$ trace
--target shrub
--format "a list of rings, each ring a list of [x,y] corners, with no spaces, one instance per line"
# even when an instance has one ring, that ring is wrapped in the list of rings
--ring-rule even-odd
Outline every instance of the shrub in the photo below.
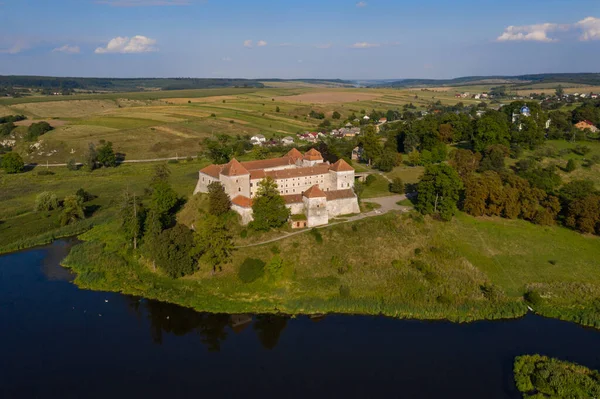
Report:
[[[591,148],[587,146],[578,144],[572,151],[576,154],[583,156],[584,156],[590,152],[591,150]]]
[[[281,253],[281,252],[280,248],[276,245],[273,245],[270,249],[271,252],[275,255],[277,255]]]
[[[397,177],[392,180],[392,181],[389,185],[389,191],[393,193],[402,194],[404,193],[405,189],[404,183],[403,182],[401,178]]]
[[[542,302],[542,298],[540,294],[536,291],[531,290],[524,294],[524,297],[525,301],[532,305],[537,306],[541,304]]]
[[[351,293],[350,288],[346,285],[340,285],[339,290],[339,294],[341,298],[346,298],[350,297]]]
[[[54,175],[55,173],[47,169],[42,169],[44,170],[40,170],[35,173],[39,176],[47,176]]]
[[[244,283],[251,283],[259,279],[264,276],[264,272],[265,262],[259,259],[246,258],[240,266],[238,274],[238,278]]]
[[[243,229],[240,233],[240,237],[243,238],[247,238],[248,234],[248,231],[245,229]]]
[[[71,171],[75,171],[79,169],[79,167],[74,159],[69,159],[69,161],[67,163],[67,169]]]
[[[20,155],[14,152],[10,152],[7,154],[3,155],[2,160],[1,158],[2,163],[1,165],[5,172],[9,174],[13,174],[22,172],[24,168],[24,162]]]
[[[46,191],[39,194],[36,198],[34,207],[34,211],[39,212],[46,211],[50,211],[58,208],[59,204],[58,205],[58,200],[56,194]]]
[[[179,161],[175,159],[170,159],[172,160],[168,160],[167,163],[170,164],[178,164],[179,162]]]
[[[318,244],[322,244],[323,243],[323,239],[321,234],[316,228],[312,228],[310,232],[314,237],[316,241]]]
[[[81,188],[77,190],[76,195],[78,197],[84,202],[87,202],[93,199],[93,195],[86,191],[82,188]]]
[[[265,271],[268,276],[270,280],[278,280],[282,277],[284,264],[283,259],[278,255],[274,255],[265,267]]]
[[[571,173],[569,172],[573,172],[576,168],[577,167],[576,163],[574,159],[569,159],[566,166],[565,171]]]

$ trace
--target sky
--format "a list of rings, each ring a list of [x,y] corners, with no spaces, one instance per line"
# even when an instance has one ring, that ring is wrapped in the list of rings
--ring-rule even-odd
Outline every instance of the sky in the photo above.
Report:
[[[513,75],[537,73],[583,72],[600,72],[600,0],[419,0],[415,1],[393,0],[111,0],[0,0],[0,74],[95,77],[308,78],[371,79],[444,78],[479,75]]]

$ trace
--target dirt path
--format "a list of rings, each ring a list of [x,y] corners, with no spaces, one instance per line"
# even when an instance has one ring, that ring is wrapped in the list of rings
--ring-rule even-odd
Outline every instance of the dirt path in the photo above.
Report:
[[[138,163],[144,163],[165,161],[174,160],[185,160],[189,157],[171,157],[167,158],[159,158],[147,159],[131,160],[117,161],[117,164]],[[67,163],[53,164],[33,163],[31,164],[26,164],[25,167],[66,167]],[[83,163],[77,163],[77,166],[83,166]],[[191,159],[197,159],[197,156],[192,156]]]

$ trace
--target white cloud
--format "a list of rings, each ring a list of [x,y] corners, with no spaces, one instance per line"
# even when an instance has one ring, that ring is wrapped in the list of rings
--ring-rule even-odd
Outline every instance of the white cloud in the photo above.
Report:
[[[94,3],[109,5],[115,7],[135,7],[158,6],[183,6],[191,4],[191,0],[98,0]]]
[[[11,45],[7,48],[0,48],[0,54],[16,54],[20,53],[25,50],[27,50],[32,47],[31,46],[30,42],[28,40],[24,39],[18,39]]]
[[[222,61],[227,62],[231,62],[232,60],[232,58],[230,57],[226,57],[222,58]]]
[[[76,54],[80,53],[80,47],[78,46],[72,46],[67,44],[63,46],[53,49],[52,52],[60,52],[70,54]]]
[[[576,27],[582,29],[583,32],[579,39],[583,41],[596,40],[600,40],[600,18],[588,17],[580,21],[575,24]]]
[[[157,40],[138,35],[131,38],[127,37],[117,37],[109,41],[106,47],[100,47],[95,50],[95,54],[118,53],[124,54],[137,53],[141,53],[159,51],[155,45]]]
[[[356,48],[360,49],[369,48],[380,47],[381,45],[377,43],[359,42],[357,42],[350,46],[352,48]]]
[[[363,1],[361,1],[357,3],[356,6],[357,7],[362,8],[367,6],[367,2]]]
[[[267,42],[263,40],[261,40],[257,42],[257,45],[258,47],[262,47],[267,46]]]
[[[564,30],[568,29],[568,26],[561,25],[553,23],[545,23],[541,24],[521,26],[508,26],[505,30],[496,40],[501,42],[506,41],[527,41],[550,42],[559,41],[554,38],[548,37],[548,33],[554,32],[558,30]]]
[[[253,46],[253,41],[251,40],[245,40],[243,44],[245,46],[243,47],[252,48]]]

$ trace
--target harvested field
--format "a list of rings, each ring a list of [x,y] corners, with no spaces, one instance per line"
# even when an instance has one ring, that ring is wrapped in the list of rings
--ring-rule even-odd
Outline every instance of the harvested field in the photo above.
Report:
[[[193,138],[197,137],[197,136],[187,133],[182,132],[174,128],[166,126],[156,126],[152,128],[156,131],[162,132],[179,137],[186,138]]]
[[[216,102],[221,102],[224,100],[238,100],[238,97],[234,96],[230,96],[224,95],[226,96],[216,96],[196,98],[180,98],[166,99],[163,101],[168,101],[168,103],[180,105],[179,104],[197,103]]]
[[[292,102],[302,102],[320,104],[343,103],[372,100],[382,96],[382,93],[370,93],[346,91],[328,91],[322,92],[307,93],[290,96],[281,96],[275,97],[275,101]]]
[[[111,110],[117,109],[117,105],[114,101],[106,100],[70,100],[66,101],[41,102],[27,103],[11,106],[16,113],[22,113],[26,115],[42,118],[50,117],[69,118],[77,118],[104,113]]]
[[[2,105],[0,105],[0,116],[5,116],[9,115],[14,114],[14,111],[10,108],[6,106]]]

